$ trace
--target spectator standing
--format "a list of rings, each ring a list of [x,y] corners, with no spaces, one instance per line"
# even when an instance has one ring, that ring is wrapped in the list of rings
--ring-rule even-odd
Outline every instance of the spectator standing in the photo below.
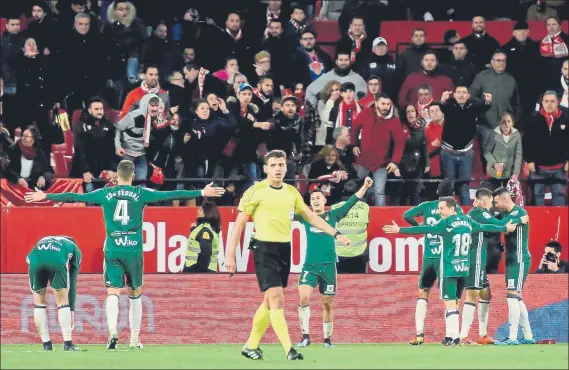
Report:
[[[236,74],[240,74],[239,63],[236,57],[231,56],[226,59],[225,64],[225,68],[216,72],[212,73],[212,76],[225,83],[230,86],[234,83]],[[221,91],[217,92],[221,94],[221,93],[229,88],[229,86],[225,86]],[[206,69],[200,69],[206,74],[210,71],[204,70]],[[207,79],[207,76],[204,78]]]
[[[353,123],[361,112],[362,108],[356,100],[355,97],[355,88],[354,84],[350,82],[346,82],[341,85],[340,90],[340,99],[336,100],[334,106],[330,112],[329,120],[332,126],[328,128],[327,139],[327,143],[332,141],[332,132],[335,127],[345,126],[351,129]]]
[[[172,107],[178,107],[177,113],[183,118],[188,116],[188,112],[187,105],[185,97],[186,93],[184,87],[184,78],[183,74],[179,71],[172,71],[168,76],[166,84],[164,86],[167,93]]]
[[[445,47],[441,49],[437,50],[438,54],[439,61],[440,65],[449,63],[453,58],[453,54],[452,50],[454,45],[460,40],[460,36],[456,30],[450,29],[452,30],[447,30],[444,34],[443,38]]]
[[[140,58],[144,55],[144,48],[147,37],[145,25],[140,19],[136,17],[136,7],[131,3],[124,0],[116,0],[110,4],[107,10],[107,20],[103,29],[102,35],[107,55],[107,64],[105,68],[107,72],[109,81],[108,85],[114,88],[116,99],[113,105],[117,108],[121,106],[128,83],[132,84],[135,83],[138,77],[138,67]]]
[[[316,131],[315,146],[320,150],[323,146],[327,144],[328,131],[334,128],[335,122],[330,121],[330,111],[334,108],[335,104],[340,98],[341,83],[337,81],[330,81],[319,94],[318,107],[318,113],[320,120]]]
[[[423,55],[430,50],[430,46],[426,42],[426,33],[424,29],[418,28],[413,31],[410,47],[403,51],[397,59],[397,68],[402,76],[407,77],[413,73],[422,72],[422,65]]]
[[[545,194],[546,186],[550,185],[552,196],[552,206],[565,206],[564,191],[566,184],[566,178],[569,168],[569,123],[566,116],[564,116],[559,108],[559,102],[555,91],[546,91],[543,96],[541,110],[533,114],[524,135],[523,145],[525,158],[528,164],[529,178],[533,186],[535,205],[541,206],[545,205]]]
[[[536,271],[536,273],[569,273],[569,265],[567,261],[561,260],[562,245],[557,241],[551,241],[546,244],[540,265]]]
[[[300,42],[301,46],[297,48],[292,57],[289,76],[288,80],[290,84],[294,85],[300,82],[304,86],[308,86],[317,79],[333,69],[334,64],[330,56],[316,45],[317,32],[309,28],[305,28],[300,34]]]
[[[196,100],[201,99],[206,96],[208,92],[213,92],[221,96],[225,96],[224,88],[226,87],[223,82],[211,74],[208,70],[193,63],[189,63],[184,67],[183,72],[186,80],[185,85],[186,93],[190,102]]]
[[[441,109],[441,103],[435,102],[429,106],[429,114],[430,120],[425,127],[425,135],[429,157],[430,169],[427,173],[426,177],[429,179],[442,179],[441,163],[440,156],[442,140],[442,135],[444,124],[444,116]],[[425,193],[427,193],[427,199],[433,199],[437,192],[438,183],[431,183],[424,183]]]
[[[472,174],[473,152],[473,145],[477,129],[477,120],[480,115],[487,111],[491,107],[493,98],[491,94],[485,93],[483,102],[472,100],[467,87],[463,86],[457,86],[453,93],[449,91],[444,92],[441,98],[441,109],[444,114],[444,123],[442,135],[441,154],[441,163],[444,177],[454,181],[459,187],[461,204],[470,206],[471,202],[469,191],[469,184]]]
[[[565,60],[563,64],[561,77],[560,82],[560,87],[558,90],[558,96],[560,97],[559,102],[560,107],[564,109],[569,109],[569,60]]]
[[[336,60],[336,65],[334,69],[328,72],[309,85],[306,90],[306,99],[314,108],[317,103],[317,95],[326,85],[329,81],[338,81],[341,83],[350,82],[354,84],[356,90],[356,94],[361,94],[365,95],[367,92],[367,85],[364,79],[358,74],[352,70],[350,59],[350,51],[344,50],[338,50]]]
[[[0,54],[1,76],[3,83],[3,96],[2,96],[4,124],[12,134],[18,126],[17,94],[17,81],[16,74],[12,66],[12,62],[21,52],[25,41],[24,37],[20,32],[20,19],[13,17],[8,17],[6,24],[6,30],[4,31],[0,40]]]
[[[417,90],[418,102],[414,105],[417,118],[421,118],[425,121],[423,125],[430,121],[429,112],[429,108],[433,101],[433,95],[432,88],[428,85],[420,85]]]
[[[376,99],[382,92],[382,82],[380,78],[372,74],[367,80],[368,91],[366,96],[359,99],[358,102],[362,108],[366,108],[374,104]]]
[[[5,172],[5,176],[9,181],[31,189],[46,189],[50,184],[54,176],[53,170],[50,165],[47,155],[42,151],[40,141],[40,133],[35,127],[31,126],[22,132],[22,136],[9,151],[9,164],[8,168]]]
[[[516,80],[506,71],[507,59],[506,54],[501,51],[496,51],[492,57],[491,62],[492,67],[481,72],[477,75],[470,88],[470,93],[473,98],[482,100],[487,92],[492,95],[492,105],[486,112],[484,118],[479,126],[479,130],[481,135],[481,146],[484,151],[492,131],[500,124],[500,119],[505,112],[511,112],[517,121],[521,114],[521,108],[519,95]]]
[[[98,18],[94,15],[89,13],[89,11],[86,7],[86,0],[71,0],[69,1],[62,1],[58,2],[59,12],[58,21],[60,32],[65,35],[71,32],[74,28],[77,14],[85,14],[90,20],[90,26],[88,33],[91,34],[100,34],[100,28]],[[57,50],[53,50],[52,52],[57,52]]]
[[[275,86],[278,87],[273,91],[274,95],[279,96],[281,95],[281,91],[280,86],[283,86],[285,76],[277,73],[272,67],[272,57],[270,53],[264,50],[255,55],[255,63],[253,64],[254,72],[251,76],[250,81],[253,83],[257,84],[261,77],[268,76],[273,80]]]
[[[274,83],[272,78],[268,76],[263,76],[258,79],[257,87],[253,91],[254,95],[253,98],[253,103],[259,107],[259,113],[257,118],[261,121],[266,121],[273,116],[272,107],[272,103],[274,95],[273,91],[274,89]]]
[[[287,12],[281,0],[269,0],[266,5],[265,14],[266,20],[265,27],[263,30],[263,38],[266,39],[271,36],[271,24],[274,20],[281,25],[281,34],[284,30],[283,24],[288,21],[287,16]],[[263,23],[259,21],[259,25],[263,25]]]
[[[159,74],[160,78],[159,83],[164,86],[165,79],[176,66],[176,58],[180,53],[178,49],[170,40],[168,33],[168,27],[164,22],[160,22],[155,27],[152,34],[148,40],[144,56],[142,62],[144,66],[150,65],[154,65],[158,67]]]
[[[286,41],[283,35],[283,23],[279,20],[272,20],[269,24],[269,32],[267,37],[263,40],[262,47],[265,50],[271,55],[271,64],[276,80],[281,85],[275,85],[280,93],[281,86],[287,85],[288,81],[289,64],[290,60],[289,56],[286,51]]]
[[[396,67],[395,61],[392,56],[388,54],[389,50],[387,41],[382,37],[377,37],[372,44],[372,52],[368,58],[367,62],[361,66],[360,73],[363,78],[369,81],[370,76],[377,76],[381,82],[381,91],[386,93],[388,96],[393,97],[397,96],[401,79]]]
[[[75,153],[74,151],[71,174],[72,177],[82,177],[84,182],[86,191],[90,192],[103,185],[99,186],[92,181],[100,177],[104,170],[108,176],[112,178],[115,174],[118,161],[116,156],[115,141],[116,130],[114,123],[108,120],[104,113],[103,101],[99,97],[94,97],[87,102],[87,112],[83,114],[80,120],[73,128]]]
[[[43,54],[48,54],[52,51],[57,52],[59,45],[59,26],[57,21],[52,14],[49,7],[45,1],[35,1],[32,6],[31,12],[32,18],[24,33],[26,38],[31,38],[35,39],[38,46],[38,50]]]
[[[481,16],[476,16],[472,18],[472,33],[468,36],[467,36],[462,40],[468,50],[468,57],[480,71],[484,70],[489,63],[493,54],[499,47],[498,41],[487,33],[485,27],[485,18]]]
[[[153,64],[147,64],[144,69],[144,79],[140,86],[129,92],[125,100],[121,113],[121,117],[123,117],[129,112],[138,108],[140,100],[147,94],[157,94],[165,106],[165,116],[169,113],[170,106],[168,93],[164,90],[160,88],[159,81],[159,71],[157,66]]]
[[[344,164],[346,172],[348,173],[348,178],[353,178],[357,175],[354,168],[355,162],[355,156],[353,152],[351,144],[350,131],[347,127],[336,127],[333,132],[334,146],[339,155],[339,160]]]
[[[394,200],[394,205],[407,206],[409,200],[409,205],[414,206],[420,204],[420,193],[422,188],[422,184],[419,180],[424,176],[422,175],[430,170],[430,164],[428,148],[425,133],[425,120],[418,116],[416,107],[412,105],[407,105],[401,110],[406,113],[402,121],[402,128],[405,141],[404,149],[399,168],[402,179],[407,180],[401,184],[397,184],[398,205]]]
[[[541,91],[549,90],[557,88],[559,76],[558,72],[562,67],[564,61],[568,59],[569,55],[569,37],[562,30],[560,19],[553,17],[549,17],[546,22],[547,34],[540,43],[541,65],[540,70],[543,74],[540,79],[543,82]]]
[[[457,41],[452,47],[452,56],[448,62],[441,65],[439,70],[441,74],[445,75],[451,78],[455,86],[470,86],[479,70],[467,57],[468,51],[466,44],[462,41]]]
[[[285,27],[285,35],[287,46],[287,54],[291,56],[300,45],[299,41],[303,30],[307,27],[306,20],[306,15],[304,9],[300,4],[295,6],[291,6],[290,20]]]
[[[386,94],[381,94],[374,105],[363,110],[354,122],[350,131],[350,137],[357,141],[353,149],[353,153],[356,157],[356,170],[359,178],[365,178],[371,171],[374,183],[375,206],[386,206],[385,189],[388,173],[399,175],[398,165],[401,160],[405,144],[400,119],[394,115],[394,109],[392,101]]]
[[[514,119],[510,113],[506,113],[502,116],[500,125],[494,129],[493,133],[490,137],[487,147],[483,152],[488,164],[488,168],[487,172],[490,177],[483,186],[493,191],[500,187],[505,187],[510,179],[516,182],[521,171],[522,159],[522,138],[520,132],[514,127]]]
[[[418,94],[418,87],[422,85],[427,85],[431,87],[433,97],[434,96],[440,96],[445,91],[452,90],[454,86],[452,81],[450,78],[439,73],[437,56],[435,52],[431,50],[424,53],[422,57],[422,71],[413,73],[407,76],[399,93],[399,106],[402,107],[409,104],[415,104],[419,101]]]
[[[341,50],[350,50],[350,61],[355,71],[359,71],[363,66],[371,50],[372,42],[367,36],[366,29],[363,17],[355,16],[351,22],[347,34],[340,39],[337,44],[337,48]]]
[[[512,39],[502,47],[507,57],[507,62],[506,71],[511,74],[517,83],[520,97],[521,107],[521,114],[522,120],[530,116],[535,109],[535,105],[539,94],[539,80],[535,78],[535,71],[539,71],[539,62],[540,56],[538,43],[529,38],[529,26],[527,22],[522,21],[515,23]]]
[[[87,100],[91,97],[101,93],[103,89],[105,81],[104,71],[102,67],[106,57],[101,38],[99,33],[90,33],[90,17],[83,13],[78,13],[75,17],[75,21],[74,30],[68,31],[68,35],[60,47],[61,62],[63,66],[62,70],[66,95],[66,104],[68,112],[72,112],[77,109],[83,109]]]

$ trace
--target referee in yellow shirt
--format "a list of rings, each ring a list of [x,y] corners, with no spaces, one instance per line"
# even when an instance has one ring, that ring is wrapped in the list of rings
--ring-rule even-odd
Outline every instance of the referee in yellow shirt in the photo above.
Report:
[[[264,168],[267,178],[249,188],[242,197],[238,208],[240,212],[236,219],[230,242],[226,263],[227,270],[232,274],[236,272],[236,263],[235,252],[243,231],[250,216],[252,216],[255,226],[255,237],[251,246],[253,250],[255,270],[260,289],[264,294],[264,299],[254,316],[252,329],[248,341],[241,350],[241,354],[250,359],[257,360],[262,359],[264,353],[258,348],[262,337],[270,322],[284,349],[288,360],[300,360],[304,357],[292,347],[283,308],[284,298],[284,289],[288,283],[291,259],[291,227],[295,214],[300,214],[308,223],[348,245],[350,242],[348,238],[338,232],[308,208],[296,188],[283,182],[287,169],[285,151],[273,150],[266,155]]]

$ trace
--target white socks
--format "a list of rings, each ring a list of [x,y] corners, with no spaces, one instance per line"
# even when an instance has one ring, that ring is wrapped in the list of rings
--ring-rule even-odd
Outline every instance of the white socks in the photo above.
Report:
[[[489,313],[489,309],[490,301],[480,300],[479,301],[478,308],[479,330],[479,337],[483,337],[487,335],[487,329]]]
[[[424,324],[427,313],[427,308],[428,302],[426,299],[420,298],[417,301],[415,315],[416,330],[416,334],[419,335],[424,333]]]
[[[454,309],[456,310],[446,310],[445,318],[446,328],[446,337],[449,337],[453,339],[453,340],[459,338],[459,315],[458,310]]]
[[[533,338],[533,335],[529,321],[529,317],[528,313],[527,308],[523,300],[519,299],[520,314],[520,318],[519,323],[523,330],[524,338],[524,339],[528,339],[528,340]]]
[[[47,315],[46,309],[46,305],[35,305],[34,310],[34,321],[40,335],[42,342],[49,342],[50,340]]]
[[[518,297],[508,297],[507,300],[509,310],[509,314],[508,316],[510,328],[509,337],[510,340],[517,340],[519,323],[520,323],[520,306],[519,302]]]
[[[477,306],[473,303],[465,302],[463,306],[462,313],[462,325],[460,333],[460,339],[469,337],[469,332],[474,318],[474,314]]]
[[[323,327],[324,339],[328,339],[332,337],[331,336],[333,331],[333,323],[331,322],[329,323],[323,323]]]
[[[72,320],[71,313],[69,305],[63,305],[58,307],[58,319],[61,329],[64,341],[72,341]]]
[[[308,335],[309,334],[309,330],[310,314],[311,316],[310,310],[310,306],[307,306],[303,307],[299,305],[298,309],[299,319],[301,327],[302,334],[304,335]]]
[[[119,309],[119,296],[113,294],[107,296],[106,301],[106,313],[109,335],[117,334],[117,325]]]
[[[138,344],[139,340],[139,335],[141,326],[142,314],[142,302],[141,295],[135,297],[129,296],[129,303],[130,301],[129,310],[129,318],[131,333],[130,344]]]

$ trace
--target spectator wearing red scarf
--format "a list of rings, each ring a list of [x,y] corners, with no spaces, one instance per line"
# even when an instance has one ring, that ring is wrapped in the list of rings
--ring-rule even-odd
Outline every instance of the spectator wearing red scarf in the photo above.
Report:
[[[371,106],[382,91],[382,82],[380,78],[376,76],[370,76],[367,81],[368,92],[366,96],[359,100],[358,102],[362,108],[367,108]]]
[[[329,121],[333,122],[333,126],[328,128],[327,138],[327,142],[332,142],[332,132],[335,127],[344,127],[351,128],[354,121],[362,110],[362,108],[359,103],[355,99],[355,85],[349,81],[341,85],[340,90],[340,95],[341,99],[336,102],[330,113]]]
[[[559,72],[561,69],[564,60],[568,59],[569,55],[569,36],[562,32],[561,21],[556,17],[549,17],[546,22],[547,34],[540,43],[541,65],[540,70],[545,74],[541,76],[542,86],[542,91],[556,89],[559,84]]]
[[[360,69],[364,64],[372,48],[372,41],[368,38],[366,33],[364,19],[359,16],[355,16],[352,20],[347,33],[343,38],[338,41],[338,49],[343,50],[350,50],[350,61],[356,71]]]
[[[525,158],[528,163],[529,178],[533,185],[535,205],[541,206],[545,205],[545,198],[546,186],[550,185],[552,196],[552,206],[562,206],[566,204],[564,194],[567,173],[569,169],[569,122],[560,111],[558,97],[554,91],[545,91],[542,100],[542,107],[539,112],[535,112],[531,119],[524,135],[523,145]]]

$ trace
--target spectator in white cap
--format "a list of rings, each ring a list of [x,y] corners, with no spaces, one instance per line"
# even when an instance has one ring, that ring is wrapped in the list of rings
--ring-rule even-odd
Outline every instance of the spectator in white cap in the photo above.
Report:
[[[392,56],[389,54],[388,43],[386,39],[382,37],[378,37],[373,40],[372,47],[372,52],[365,63],[360,68],[359,72],[366,81],[372,76],[376,76],[382,81],[382,92],[384,92],[391,97],[395,97],[398,91],[398,87],[401,83],[401,80],[397,72],[395,62]]]

